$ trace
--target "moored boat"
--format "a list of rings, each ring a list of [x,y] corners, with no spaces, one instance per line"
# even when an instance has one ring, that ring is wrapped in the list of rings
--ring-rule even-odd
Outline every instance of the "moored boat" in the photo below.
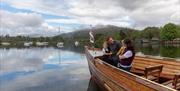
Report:
[[[56,46],[59,48],[60,48],[64,47],[64,43],[62,42],[58,42]]]
[[[8,42],[2,42],[1,45],[5,46],[9,46],[11,44]]]
[[[24,46],[28,47],[32,45],[34,43],[32,42],[24,42]]]
[[[48,44],[48,42],[36,42],[36,45],[39,46],[47,46]]]
[[[74,45],[77,46],[79,46],[79,42],[77,41],[75,41]]]
[[[180,71],[180,61],[177,60],[171,61],[171,59],[167,59],[161,58],[161,59],[144,56],[145,57],[136,56],[133,62],[132,67],[131,73],[120,69],[109,64],[101,60],[101,58],[103,54],[101,50],[99,49],[91,48],[86,46],[85,49],[85,51],[91,75],[103,90],[110,91],[176,91],[176,90],[170,87],[148,79],[143,76],[143,73],[146,68],[147,67],[157,65],[163,65],[163,67],[160,77],[165,79],[167,80],[160,83],[164,83],[173,80],[174,75],[178,74]],[[136,73],[140,74],[142,75],[137,75]]]

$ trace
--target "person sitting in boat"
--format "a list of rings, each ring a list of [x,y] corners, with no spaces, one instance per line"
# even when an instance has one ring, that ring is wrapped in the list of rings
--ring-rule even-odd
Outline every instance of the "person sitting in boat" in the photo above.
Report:
[[[104,55],[103,56],[102,60],[109,63],[108,58],[109,60],[109,58],[112,53],[111,53],[109,48],[107,44],[107,42],[106,40],[103,44],[103,46],[102,50]]]
[[[118,62],[118,58],[119,59],[117,55],[116,55],[120,47],[119,43],[112,38],[113,37],[108,37],[106,41],[104,42],[103,46],[103,50],[104,54],[103,59],[105,61],[108,63],[110,63],[112,65],[117,66]]]
[[[132,62],[134,58],[135,54],[134,48],[130,39],[125,39],[124,41],[123,39],[123,44],[121,45],[125,46],[125,49],[122,55],[119,55],[120,67],[118,68],[128,71],[130,71]]]

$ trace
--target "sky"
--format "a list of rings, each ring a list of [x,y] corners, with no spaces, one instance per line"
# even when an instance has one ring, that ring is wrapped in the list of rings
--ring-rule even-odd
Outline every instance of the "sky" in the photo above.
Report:
[[[160,27],[167,23],[171,22],[176,24],[180,24],[180,0],[0,0],[0,35],[8,35],[12,36],[23,35],[33,36],[37,35],[46,36],[52,36],[57,34],[70,32],[81,29],[86,28],[90,28],[90,25],[94,26],[101,25],[113,25],[123,27],[128,27],[138,29],[142,29],[148,26],[155,26]]]

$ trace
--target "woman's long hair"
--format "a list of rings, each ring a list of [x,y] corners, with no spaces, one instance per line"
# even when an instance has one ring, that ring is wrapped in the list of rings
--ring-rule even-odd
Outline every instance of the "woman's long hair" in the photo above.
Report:
[[[130,39],[124,39],[124,41],[123,41],[126,46],[126,50],[131,50],[134,56],[135,54],[135,52],[134,47]]]

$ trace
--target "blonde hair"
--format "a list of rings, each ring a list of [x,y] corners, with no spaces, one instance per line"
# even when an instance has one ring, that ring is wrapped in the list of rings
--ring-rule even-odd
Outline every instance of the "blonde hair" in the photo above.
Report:
[[[107,48],[108,46],[106,40],[103,44],[103,48]]]
[[[116,55],[123,55],[124,52],[126,48],[124,42],[124,40],[121,40],[121,44],[122,44],[121,48],[119,50]]]

